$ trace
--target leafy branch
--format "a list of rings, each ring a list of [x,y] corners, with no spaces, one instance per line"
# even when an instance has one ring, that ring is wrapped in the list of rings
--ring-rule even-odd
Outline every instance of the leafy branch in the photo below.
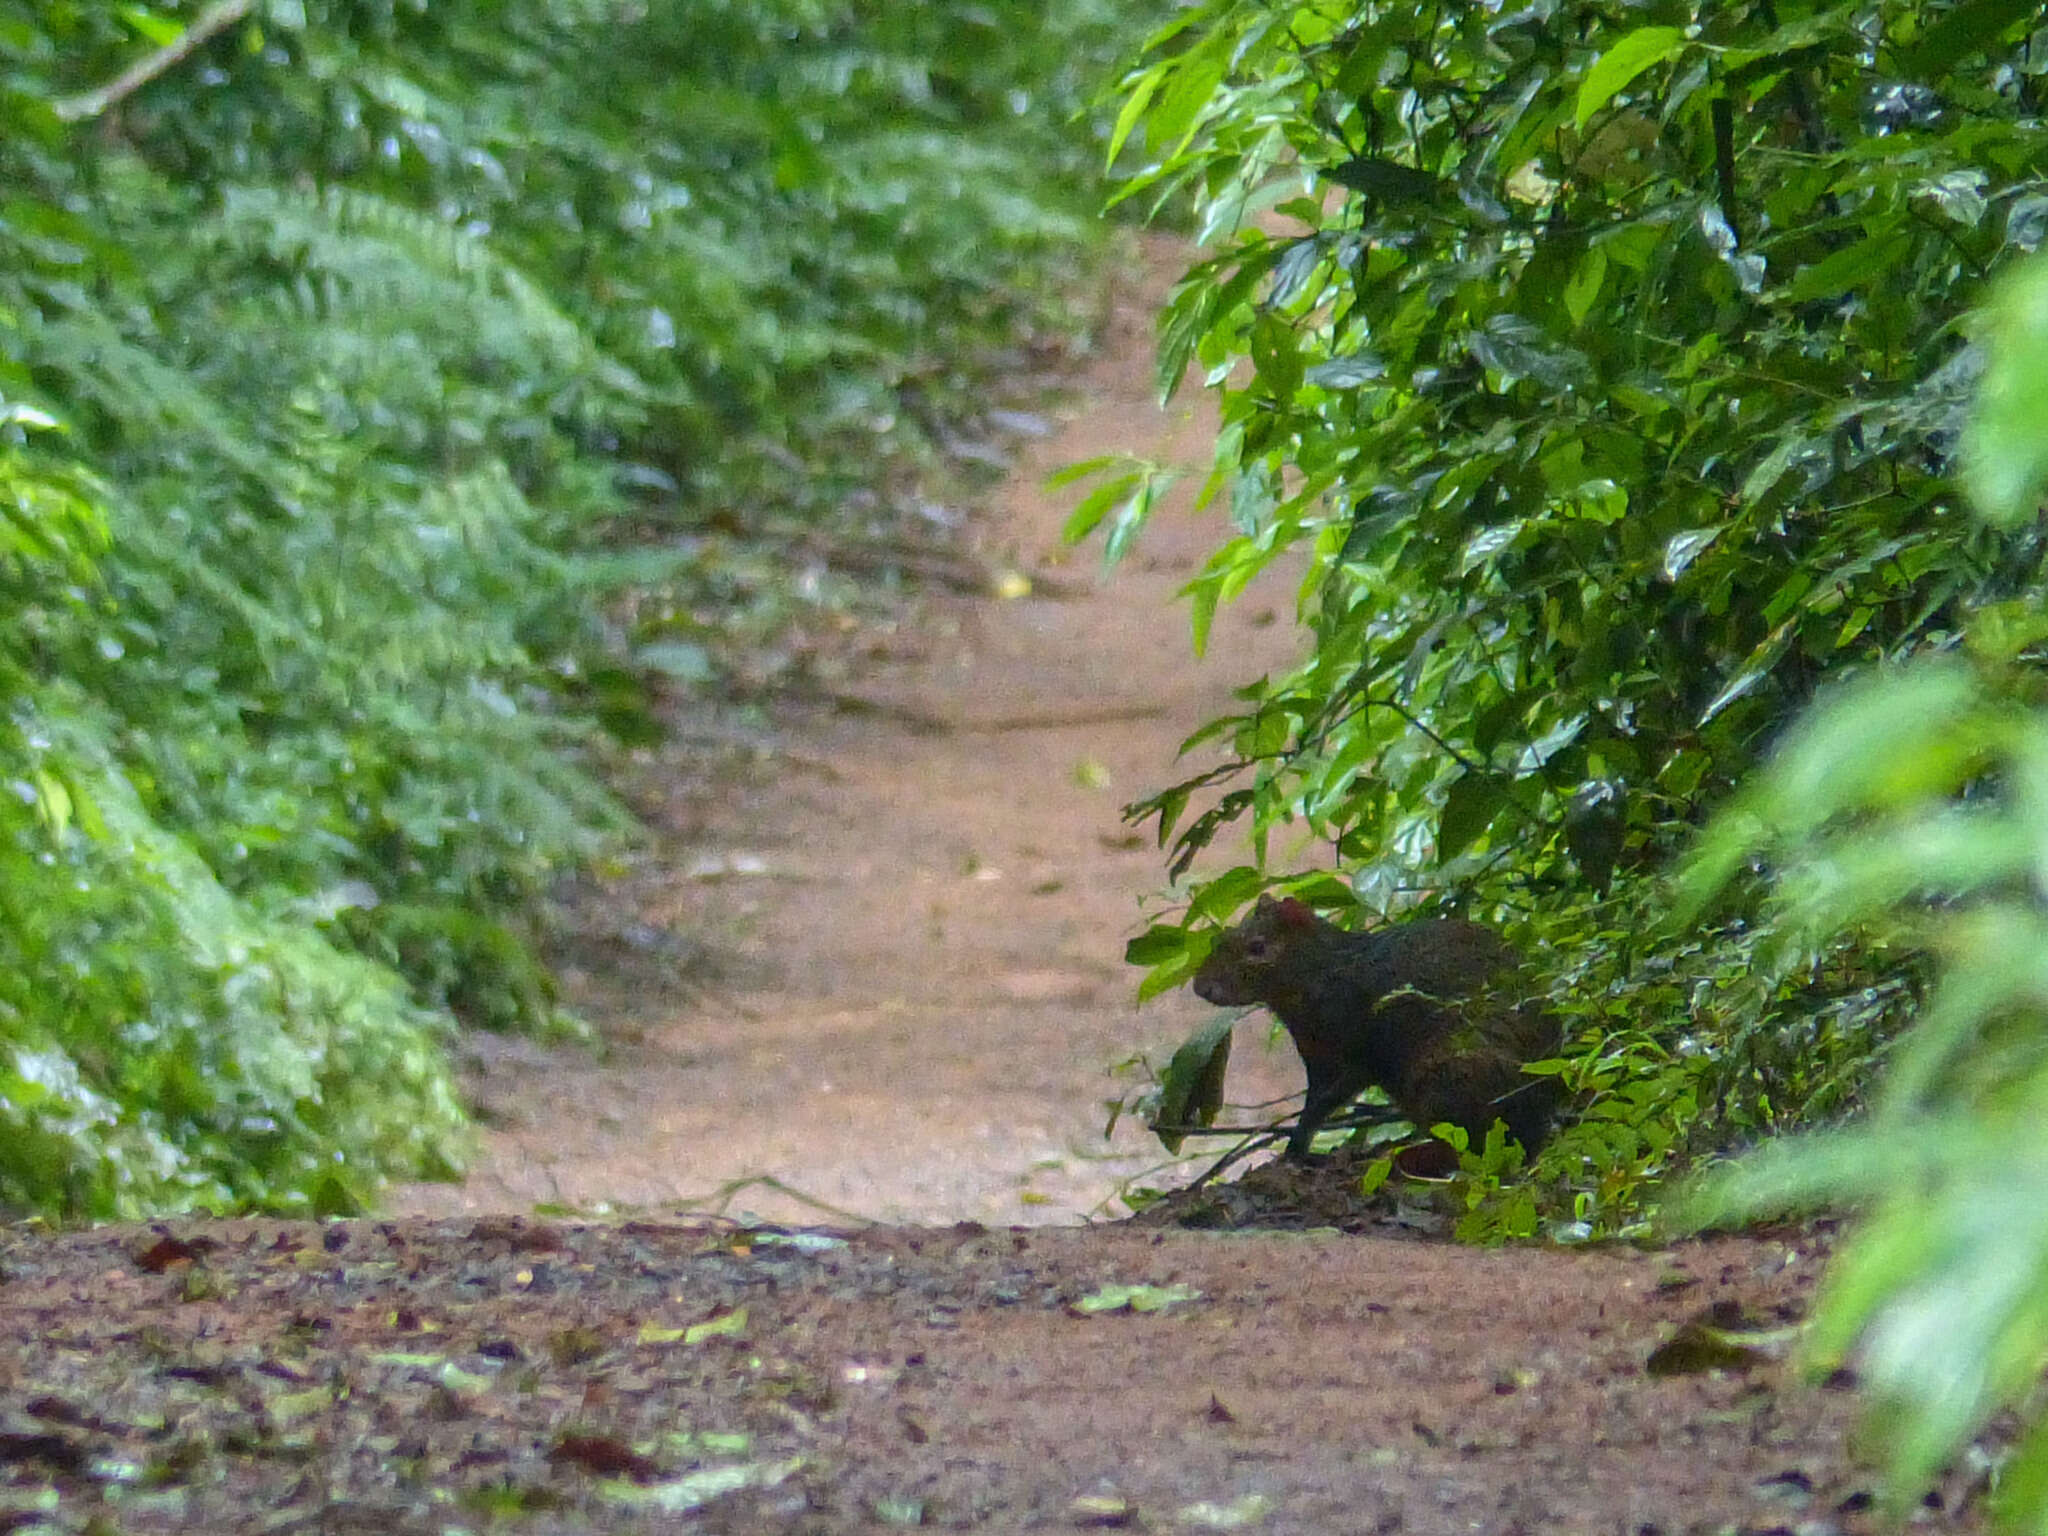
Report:
[[[256,0],[218,0],[196,18],[176,37],[127,69],[106,84],[88,92],[54,101],[51,108],[61,122],[75,122],[98,117],[139,89],[172,70],[211,39],[251,15]]]

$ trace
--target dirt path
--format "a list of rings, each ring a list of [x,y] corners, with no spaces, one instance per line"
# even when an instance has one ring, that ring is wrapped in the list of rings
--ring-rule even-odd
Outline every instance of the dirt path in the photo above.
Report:
[[[1853,1536],[1878,1530],[1870,1482],[1844,1459],[1849,1394],[1795,1385],[1777,1365],[1658,1378],[1645,1362],[1681,1321],[1713,1302],[1779,1320],[1810,1295],[1816,1266],[1805,1244],[1719,1242],[1663,1254],[1482,1252],[1392,1240],[1091,1230],[885,1229],[803,1242],[659,1220],[583,1226],[462,1218],[446,1222],[210,1223],[72,1234],[0,1230],[0,1529],[45,1532],[325,1532],[407,1536],[715,1531],[820,1536],[920,1527],[999,1533],[1099,1529],[1282,1536],[1705,1536]],[[1967,1491],[1982,1473],[1953,1480],[1915,1510],[1914,1530],[1976,1529]],[[1155,1311],[1103,1310],[1115,1285],[1153,1285]]]
[[[1206,547],[1211,527],[1168,515],[1136,565],[1091,594],[1086,559],[1062,571],[1083,597],[920,603],[856,686],[875,708],[783,713],[709,782],[683,753],[647,764],[658,847],[599,896],[577,993],[614,1044],[609,1058],[478,1041],[470,1081],[493,1127],[467,1184],[399,1190],[397,1221],[189,1222],[81,1233],[0,1228],[0,1531],[570,1533],[696,1530],[823,1536],[894,1529],[1256,1531],[1265,1536],[1674,1536],[1688,1532],[1853,1536],[1878,1529],[1871,1479],[1847,1454],[1850,1394],[1801,1383],[1776,1358],[1822,1267],[1809,1239],[1725,1240],[1664,1251],[1470,1250],[1399,1237],[1403,1217],[1367,1236],[1027,1227],[1088,1213],[1155,1151],[1137,1128],[1100,1140],[1106,1067],[1141,1043],[1174,1039],[1202,1006],[1182,997],[1139,1016],[1119,953],[1160,860],[1118,826],[1121,799],[1160,781],[1180,734],[1291,643],[1280,592],[1224,616],[1211,665],[1193,668],[1171,595]],[[1204,424],[1150,406],[1147,290],[1121,301],[1109,345],[1058,433],[1034,447],[983,528],[984,549],[1029,571],[1054,557],[1062,503],[1033,489],[1047,466],[1133,443],[1198,462]],[[506,1216],[542,1202],[658,1208],[764,1173],[846,1210],[914,1225],[781,1233],[659,1214],[588,1223]],[[1660,1375],[1652,1354],[1701,1315],[1774,1340]],[[1979,1529],[1983,1456],[1914,1508],[1916,1530]],[[1239,1098],[1284,1092],[1299,1068],[1252,1048],[1233,1065]],[[738,1208],[815,1216],[760,1186]]]
[[[1120,1177],[1153,1165],[1157,1144],[1136,1125],[1103,1142],[1104,1102],[1122,1090],[1107,1071],[1142,1046],[1175,1042],[1204,1007],[1186,996],[1138,1010],[1121,950],[1163,877],[1159,851],[1119,823],[1121,804],[1169,780],[1178,741],[1229,702],[1230,689],[1292,658],[1291,591],[1277,580],[1219,616],[1206,663],[1191,659],[1185,606],[1172,599],[1217,539],[1217,514],[1162,513],[1135,557],[1104,582],[1096,549],[1065,550],[1058,534],[1076,493],[1040,489],[1058,465],[1120,449],[1200,470],[1208,462],[1210,419],[1196,391],[1163,414],[1153,394],[1152,316],[1184,253],[1164,242],[1148,246],[1144,279],[1117,295],[1103,349],[980,517],[974,537],[986,559],[1043,578],[1060,596],[919,600],[845,692],[874,709],[782,709],[762,738],[771,750],[702,786],[679,760],[675,787],[655,809],[655,854],[610,896],[642,924],[708,944],[719,973],[682,1002],[639,960],[644,992],[620,986],[604,956],[572,978],[572,994],[616,1044],[610,1060],[479,1042],[470,1085],[495,1122],[466,1185],[400,1190],[392,1206],[409,1213],[666,1204],[705,1196],[736,1179],[766,1173],[841,1210],[892,1222],[1067,1222],[1104,1206]],[[1299,1088],[1293,1059],[1245,1040],[1233,1089],[1253,1101]],[[802,1214],[789,1200],[757,1187],[734,1207],[776,1217]]]

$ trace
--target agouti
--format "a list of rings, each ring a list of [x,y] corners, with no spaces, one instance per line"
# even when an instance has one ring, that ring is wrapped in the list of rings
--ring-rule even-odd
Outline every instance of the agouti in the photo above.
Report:
[[[1554,1054],[1561,1040],[1558,1023],[1516,991],[1520,957],[1497,933],[1457,918],[1416,920],[1363,932],[1349,932],[1319,917],[1299,899],[1262,897],[1243,922],[1221,934],[1192,983],[1198,996],[1221,1007],[1265,1003],[1286,1027],[1307,1070],[1307,1101],[1286,1148],[1289,1159],[1304,1161],[1319,1127],[1331,1113],[1367,1087],[1382,1087],[1405,1118],[1422,1130],[1442,1121],[1457,1125],[1480,1147],[1496,1117],[1531,1155],[1542,1144],[1562,1094],[1556,1079],[1528,1076],[1521,1065]]]

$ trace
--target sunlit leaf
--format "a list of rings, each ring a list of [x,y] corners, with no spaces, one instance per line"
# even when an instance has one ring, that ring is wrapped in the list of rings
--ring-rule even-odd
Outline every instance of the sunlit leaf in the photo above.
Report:
[[[1585,74],[1579,86],[1574,111],[1575,126],[1581,129],[1642,73],[1679,52],[1685,44],[1684,32],[1676,27],[1656,26],[1635,29],[1609,47]]]

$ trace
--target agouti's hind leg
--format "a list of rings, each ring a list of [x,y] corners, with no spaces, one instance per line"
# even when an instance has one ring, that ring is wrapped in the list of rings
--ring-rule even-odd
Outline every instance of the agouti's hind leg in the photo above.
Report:
[[[1465,1129],[1472,1149],[1481,1148],[1496,1118],[1504,1120],[1510,1138],[1521,1142],[1530,1155],[1542,1144],[1555,1091],[1554,1083],[1525,1075],[1513,1055],[1498,1051],[1462,1052],[1445,1051],[1416,1063],[1405,1086],[1402,1107],[1418,1130],[1427,1131],[1434,1123],[1449,1122]]]

